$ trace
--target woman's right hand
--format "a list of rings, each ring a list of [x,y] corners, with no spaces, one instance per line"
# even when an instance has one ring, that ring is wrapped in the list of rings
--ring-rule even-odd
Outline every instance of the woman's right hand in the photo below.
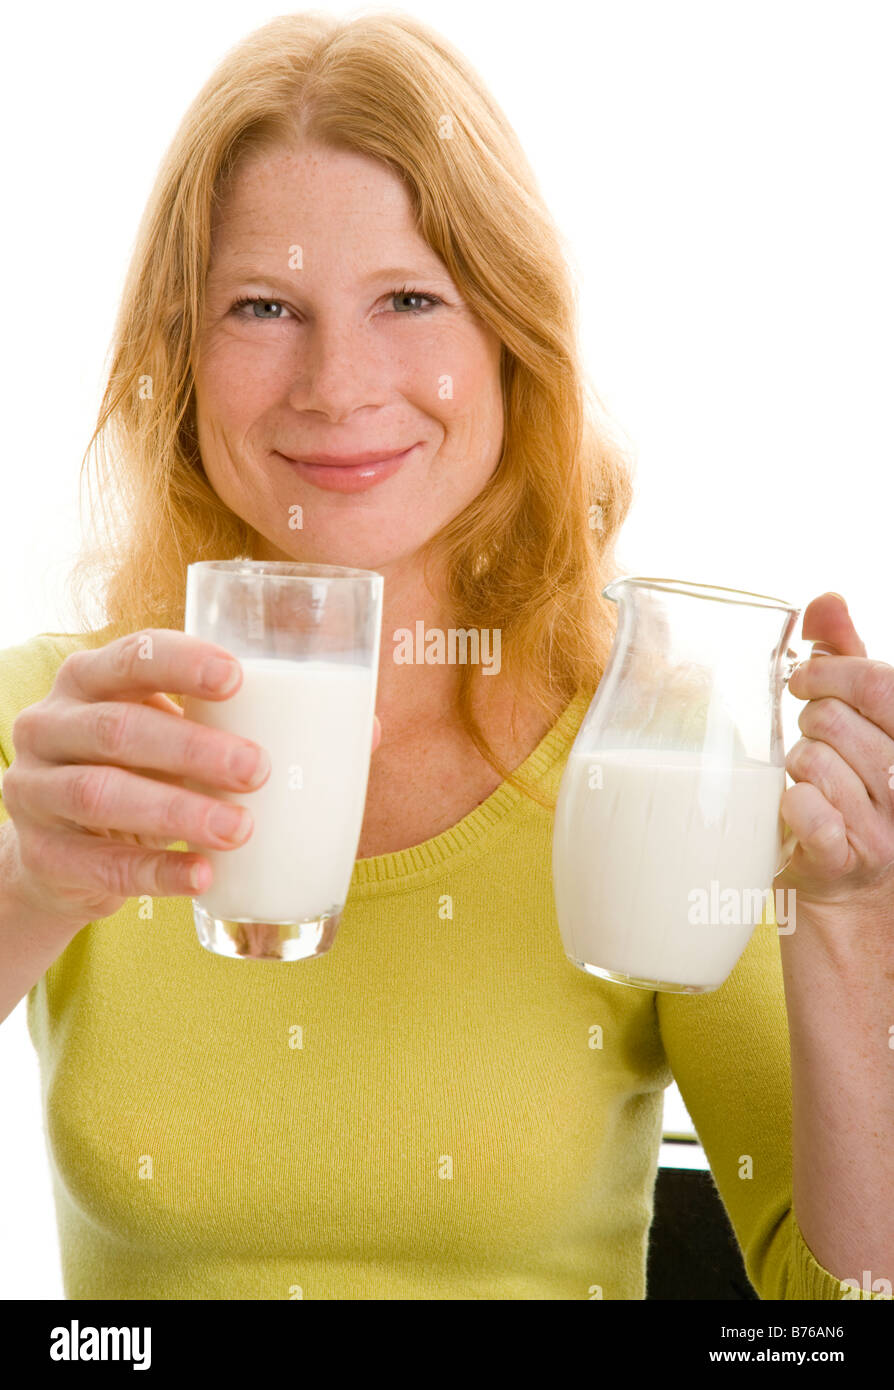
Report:
[[[262,751],[256,743],[190,721],[164,691],[212,700],[229,698],[241,682],[241,668],[224,648],[178,630],[157,628],[129,634],[98,648],[75,651],[64,660],[47,697],[25,708],[13,723],[14,758],[3,780],[3,802],[15,828],[12,889],[21,902],[79,927],[117,912],[129,896],[194,896],[211,885],[211,866],[201,854],[165,850],[166,845],[180,840],[217,850],[237,847],[249,837],[252,820],[247,808],[184,788],[180,778],[237,793],[258,790],[270,772],[265,755],[259,771],[253,769]],[[222,658],[238,678],[222,691],[207,684],[209,665]],[[234,838],[228,827],[239,820],[242,811],[246,822]],[[189,877],[197,866],[204,876],[196,883]]]

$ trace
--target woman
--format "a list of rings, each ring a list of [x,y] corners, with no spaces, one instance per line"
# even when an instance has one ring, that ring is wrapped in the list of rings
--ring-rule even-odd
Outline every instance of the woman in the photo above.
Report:
[[[76,635],[45,634],[2,654],[0,740],[5,765],[0,922],[7,1012],[24,993],[44,1080],[66,1295],[75,1298],[641,1298],[665,1086],[677,1078],[761,1297],[839,1299],[845,1279],[892,1280],[890,1025],[894,832],[882,771],[894,762],[894,671],[867,656],[839,600],[825,595],[807,608],[804,630],[837,653],[805,664],[791,686],[807,703],[782,813],[802,842],[781,882],[798,890],[798,929],[790,938],[761,927],[724,987],[698,999],[622,988],[572,969],[556,932],[550,875],[551,812],[565,757],[599,679],[611,639],[611,614],[599,595],[631,494],[622,453],[596,428],[577,353],[571,287],[556,234],[513,134],[470,67],[439,37],[405,16],[353,20],[297,15],[269,23],[227,56],[188,112],[156,182],[126,288],[97,441],[109,441],[102,492],[121,498],[104,540],[78,570],[79,594],[102,563],[105,626]],[[210,823],[219,791],[254,788],[227,764],[238,742],[188,724],[180,706],[215,649],[181,632],[186,562],[237,555],[354,565],[386,576],[377,744],[352,888],[333,951],[295,968],[225,963],[197,946],[188,895],[208,882],[208,862],[166,845],[231,846]],[[427,628],[476,627],[501,633],[501,672],[390,661],[391,636],[423,619]],[[343,461],[367,452],[405,456],[396,471]],[[209,795],[182,790],[191,775]]]

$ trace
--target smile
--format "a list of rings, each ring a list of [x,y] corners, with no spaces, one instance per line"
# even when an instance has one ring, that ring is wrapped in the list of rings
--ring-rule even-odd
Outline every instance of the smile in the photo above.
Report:
[[[277,452],[278,458],[314,486],[324,490],[346,493],[352,493],[367,490],[397,473],[419,445],[417,444],[401,453],[374,463],[348,465],[336,464],[312,464],[290,459]]]

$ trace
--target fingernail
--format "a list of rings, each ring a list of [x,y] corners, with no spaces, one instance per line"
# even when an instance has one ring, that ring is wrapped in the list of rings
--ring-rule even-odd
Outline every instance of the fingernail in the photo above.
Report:
[[[235,840],[241,838],[247,831],[251,823],[250,813],[246,809],[236,806],[230,806],[221,804],[212,811],[209,817],[209,824],[212,831],[221,837]]]
[[[220,658],[214,658],[205,665],[202,672],[203,685],[208,689],[217,691],[221,693],[234,687],[238,679],[239,673],[239,668],[234,662]]]
[[[203,864],[196,864],[189,870],[189,886],[194,890],[198,890],[202,889],[206,875]]]
[[[264,780],[270,767],[269,759],[265,751],[249,747],[239,750],[234,754],[231,765],[235,776],[240,780],[248,782]]]

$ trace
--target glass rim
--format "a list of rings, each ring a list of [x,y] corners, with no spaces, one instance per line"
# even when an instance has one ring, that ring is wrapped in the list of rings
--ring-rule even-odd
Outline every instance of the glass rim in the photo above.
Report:
[[[624,584],[635,584],[641,587],[679,593],[690,596],[721,602],[766,608],[797,615],[801,611],[799,607],[779,598],[721,586],[707,585],[691,581],[635,575],[621,575],[611,581],[601,592],[601,596],[613,600],[616,596],[610,591]]]
[[[379,572],[352,568],[302,562],[247,560],[208,560],[189,563],[187,570],[220,571],[243,576],[257,575],[272,579],[294,579],[305,580],[324,579],[333,581],[344,580],[385,580]]]

